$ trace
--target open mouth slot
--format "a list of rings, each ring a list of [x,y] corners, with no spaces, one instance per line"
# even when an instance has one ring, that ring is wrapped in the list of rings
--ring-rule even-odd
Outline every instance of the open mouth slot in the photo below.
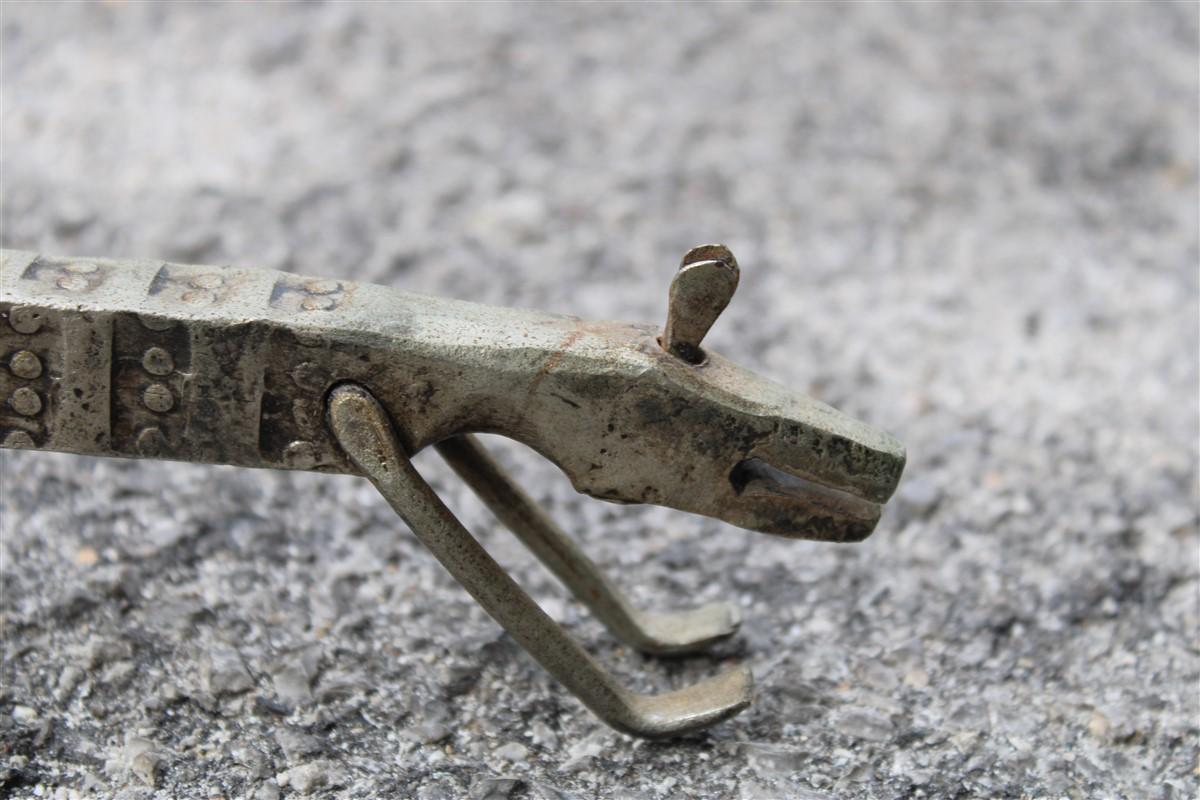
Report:
[[[758,497],[768,499],[788,499],[802,504],[806,511],[830,514],[836,516],[872,521],[879,517],[879,508],[877,504],[842,490],[823,485],[782,470],[759,458],[749,458],[740,462],[731,470],[729,480],[739,497]]]

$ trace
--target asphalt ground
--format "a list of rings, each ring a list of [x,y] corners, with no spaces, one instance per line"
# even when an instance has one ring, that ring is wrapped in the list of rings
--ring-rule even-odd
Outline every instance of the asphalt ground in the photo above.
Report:
[[[525,487],[646,607],[735,599],[746,618],[741,634],[709,655],[665,662],[616,644],[429,453],[417,462],[463,519],[545,607],[634,688],[675,688],[737,662],[752,666],[759,690],[752,709],[698,737],[650,745],[610,732],[550,678],[469,599],[363,480],[11,451],[2,452],[0,784],[9,797],[824,798],[1188,798],[1200,794],[1200,538],[1197,531],[1198,360],[1197,5],[1184,3],[568,5],[114,4],[5,3],[0,9],[2,245],[52,254],[139,257],[258,266],[602,319],[660,322],[678,257],[697,242],[725,241],[743,265],[740,290],[706,344],[773,379],[895,433],[910,451],[904,481],[873,538],[853,547],[776,539],[658,508],[613,506],[576,495],[558,471],[518,445],[491,442]]]

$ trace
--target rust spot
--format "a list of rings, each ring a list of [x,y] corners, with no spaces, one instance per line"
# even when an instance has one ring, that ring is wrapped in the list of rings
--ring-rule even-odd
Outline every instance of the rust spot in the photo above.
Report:
[[[584,331],[577,327],[568,333],[538,371],[531,382],[527,392],[530,396],[535,393],[543,380],[562,360],[567,352],[582,335]]]

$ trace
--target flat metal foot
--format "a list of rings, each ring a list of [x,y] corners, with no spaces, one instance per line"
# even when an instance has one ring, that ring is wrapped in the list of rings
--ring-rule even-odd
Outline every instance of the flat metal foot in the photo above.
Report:
[[[626,690],[534,602],[490,556],[453,515],[418,472],[400,446],[387,413],[364,388],[348,384],[337,387],[330,395],[328,403],[329,425],[342,448],[428,548],[485,610],[555,677],[606,723],[623,732],[649,738],[664,738],[697,730],[731,717],[750,704],[753,678],[747,668],[735,669],[683,689],[658,695],[644,695]]]
[[[740,610],[734,604],[716,603],[689,610],[658,612],[638,610],[575,542],[513,481],[476,437],[464,435],[439,442],[435,448],[490,509],[617,638],[642,652],[658,655],[670,655],[694,652],[735,633],[741,622]]]

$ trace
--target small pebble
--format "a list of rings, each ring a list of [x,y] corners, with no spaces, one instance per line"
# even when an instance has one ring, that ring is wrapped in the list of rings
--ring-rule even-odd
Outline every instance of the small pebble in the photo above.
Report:
[[[495,749],[493,752],[496,757],[509,762],[524,762],[528,755],[528,749],[519,743],[515,742],[510,742]]]
[[[12,710],[12,716],[14,720],[20,723],[30,723],[37,720],[39,716],[37,710],[29,706],[21,705],[15,705]]]

